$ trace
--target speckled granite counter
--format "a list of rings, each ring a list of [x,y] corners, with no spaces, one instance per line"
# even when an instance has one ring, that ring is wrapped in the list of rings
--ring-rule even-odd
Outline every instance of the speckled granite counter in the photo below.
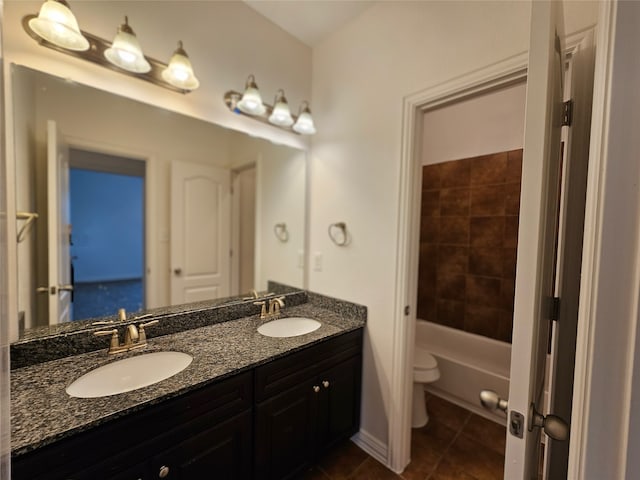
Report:
[[[365,326],[367,308],[309,293],[309,303],[285,308],[282,316],[303,316],[318,319],[323,325],[314,332],[302,336],[287,338],[270,338],[257,333],[257,327],[266,321],[254,316],[224,322],[150,339],[149,344],[144,350],[107,357],[106,349],[63,358],[18,369],[11,372],[12,420],[12,455],[16,456],[145,407],[182,394],[211,382],[233,375],[317,342]],[[159,383],[126,393],[94,399],[69,398],[65,391],[66,386],[85,373],[101,365],[124,358],[150,352],[164,350],[180,351],[191,354],[195,359],[185,370]]]

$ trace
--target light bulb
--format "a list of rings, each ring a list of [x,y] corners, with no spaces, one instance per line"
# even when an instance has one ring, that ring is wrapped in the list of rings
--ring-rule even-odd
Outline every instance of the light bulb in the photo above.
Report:
[[[273,111],[269,117],[269,122],[275,125],[288,127],[292,125],[294,121],[291,115],[289,107],[286,98],[285,98],[283,90],[279,90],[275,98]]]
[[[298,118],[292,128],[296,132],[300,134],[309,135],[315,134],[316,132],[315,126],[313,121],[309,107],[307,102],[303,102],[304,107],[298,117]]]

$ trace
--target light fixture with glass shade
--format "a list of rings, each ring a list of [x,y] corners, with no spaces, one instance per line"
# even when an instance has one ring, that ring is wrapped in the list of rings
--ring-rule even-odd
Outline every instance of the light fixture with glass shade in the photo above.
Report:
[[[199,87],[199,82],[194,74],[191,62],[180,42],[168,65],[155,59],[144,55],[139,43],[125,16],[125,23],[119,27],[117,35],[112,43],[102,38],[80,29],[77,22],[65,0],[45,0],[38,15],[27,15],[22,18],[22,25],[27,34],[41,46],[104,67],[122,74],[152,83],[163,88],[185,94]]]
[[[237,104],[237,108],[244,113],[251,115],[263,115],[266,110],[253,75],[249,75],[247,79],[244,92],[240,100]]]
[[[30,28],[41,38],[59,47],[70,50],[77,51],[85,51],[89,49],[90,43],[83,35],[80,30],[77,21],[68,4],[65,0],[46,0],[40,9],[38,16],[30,19],[28,22]]]
[[[120,68],[135,73],[145,73],[151,71],[151,66],[145,58],[138,40],[133,30],[128,23],[128,17],[125,16],[125,23],[120,26],[111,46],[105,50],[104,54],[108,61]]]
[[[287,101],[284,95],[284,91],[282,89],[277,92],[275,99],[273,108],[271,114],[268,119],[269,122],[274,125],[288,127],[293,125],[294,121],[291,114]]]
[[[198,88],[199,82],[195,75],[189,58],[185,50],[184,50],[182,41],[178,41],[178,47],[174,52],[170,60],[168,67],[162,71],[162,77],[167,83],[186,90],[193,90]]]
[[[275,97],[274,106],[263,103],[257,88],[254,76],[250,75],[247,80],[244,93],[232,90],[225,93],[224,101],[230,111],[236,114],[246,115],[255,120],[299,134],[306,135],[316,134],[316,130],[307,101],[303,102],[298,116],[292,115],[286,98],[282,89],[278,90]]]
[[[299,115],[295,123],[292,128],[296,132],[300,134],[309,135],[315,134],[316,132],[315,126],[312,118],[308,103],[307,101],[304,101],[301,106]]]

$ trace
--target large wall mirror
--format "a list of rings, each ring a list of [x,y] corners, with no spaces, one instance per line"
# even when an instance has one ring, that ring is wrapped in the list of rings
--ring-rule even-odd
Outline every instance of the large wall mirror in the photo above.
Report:
[[[252,289],[264,291],[269,280],[304,289],[305,285],[306,152],[270,142],[17,65],[11,66],[18,223],[18,300],[20,315],[12,330],[16,332],[114,314],[120,308],[135,311],[208,300],[228,301],[246,296]]]

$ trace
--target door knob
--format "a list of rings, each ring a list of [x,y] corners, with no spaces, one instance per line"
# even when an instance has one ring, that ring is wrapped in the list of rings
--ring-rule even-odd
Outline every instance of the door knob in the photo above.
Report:
[[[543,428],[546,435],[555,440],[560,441],[567,441],[569,434],[569,425],[561,418],[555,415],[550,414],[545,416],[535,410],[535,405],[532,403],[530,407],[530,420],[531,424],[529,430],[531,431],[534,427]]]
[[[71,284],[67,285],[62,285],[58,286],[58,291],[73,291],[74,289],[73,285],[69,285]]]
[[[175,268],[174,270],[174,274],[178,276],[181,275],[182,271],[182,269],[180,268]]]
[[[500,398],[496,392],[491,390],[482,390],[480,393],[480,400],[483,407],[489,410],[498,410],[502,411],[506,413],[508,409],[508,401],[504,399]]]

